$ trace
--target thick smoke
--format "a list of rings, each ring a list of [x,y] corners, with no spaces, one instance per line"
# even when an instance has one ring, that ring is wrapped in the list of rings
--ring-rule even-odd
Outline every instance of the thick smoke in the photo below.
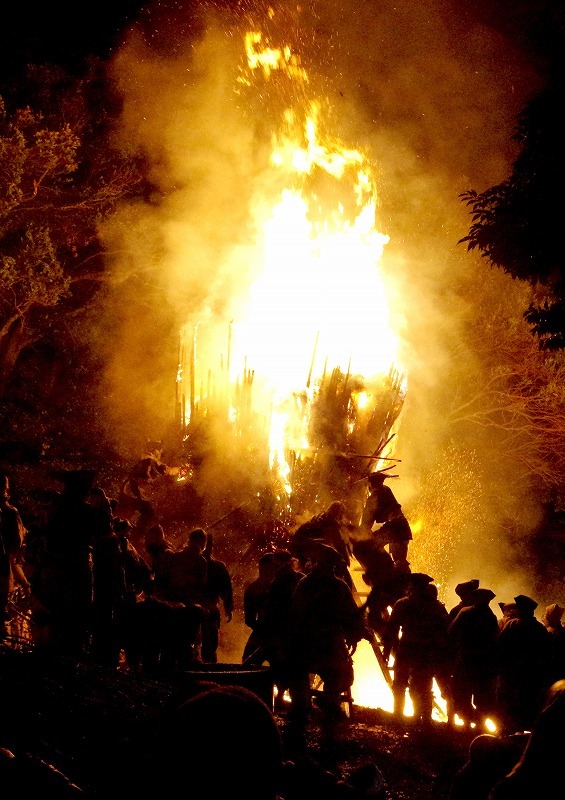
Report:
[[[273,43],[290,45],[311,77],[306,92],[328,98],[329,123],[343,142],[368,154],[378,177],[380,200],[377,228],[391,238],[381,262],[409,386],[397,436],[400,478],[392,485],[415,529],[411,566],[434,574],[446,602],[455,599],[451,589],[458,581],[478,577],[504,600],[538,590],[512,551],[538,521],[540,510],[530,499],[530,477],[521,465],[528,440],[488,426],[492,396],[483,391],[496,364],[501,338],[516,362],[526,358],[532,343],[520,317],[527,300],[527,292],[458,244],[470,227],[470,216],[458,196],[469,187],[481,191],[507,178],[515,155],[511,139],[517,113],[538,86],[534,64],[501,25],[495,30],[463,1],[332,3],[319,0],[298,6],[288,3],[207,3],[149,7],[116,54],[112,69],[125,103],[118,137],[146,157],[156,194],[145,203],[123,208],[103,231],[117,286],[108,316],[115,334],[106,383],[110,418],[124,447],[133,445],[136,433],[160,434],[173,422],[177,335],[186,319],[226,331],[226,322],[237,315],[236,299],[255,274],[250,204],[265,176],[274,113],[289,104],[289,96],[256,96],[252,106],[244,88],[235,93],[244,31],[259,26]]]

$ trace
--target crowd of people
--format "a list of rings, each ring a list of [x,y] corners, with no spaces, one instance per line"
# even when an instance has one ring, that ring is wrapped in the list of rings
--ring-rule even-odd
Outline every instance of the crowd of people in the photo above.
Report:
[[[536,618],[537,601],[521,593],[509,603],[499,603],[500,617],[491,607],[496,595],[473,578],[454,587],[460,602],[449,610],[440,599],[432,576],[411,570],[407,552],[413,533],[382,471],[368,475],[368,496],[359,526],[346,519],[345,504],[338,500],[297,528],[285,548],[273,548],[257,557],[257,576],[244,587],[241,610],[249,634],[241,653],[241,664],[270,667],[275,689],[274,710],[285,715],[284,746],[289,753],[305,755],[307,727],[314,707],[318,709],[326,742],[336,743],[348,719],[343,707],[354,681],[354,654],[361,639],[376,642],[391,683],[395,718],[405,720],[407,692],[412,702],[414,722],[424,727],[433,726],[434,680],[441,692],[450,726],[482,730],[495,724],[498,738],[533,731],[556,682],[565,681],[565,630],[561,621],[564,610],[556,601],[547,607],[541,621]],[[120,499],[108,497],[91,470],[73,470],[57,474],[63,488],[54,500],[44,529],[32,535],[25,530],[19,511],[10,502],[10,477],[0,476],[0,635],[8,636],[9,592],[15,587],[30,598],[32,647],[44,656],[86,658],[105,666],[163,676],[196,663],[217,663],[222,612],[227,623],[237,609],[229,567],[213,556],[213,533],[199,527],[186,531],[186,545],[174,548],[139,485],[144,476],[167,473],[157,449],[135,468]],[[134,544],[131,524],[122,510],[126,501],[142,520],[143,550]],[[350,572],[353,558],[360,564],[369,592],[361,601]],[[466,771],[454,790],[453,800],[463,800],[465,783]],[[322,691],[313,690],[313,675],[319,679]]]

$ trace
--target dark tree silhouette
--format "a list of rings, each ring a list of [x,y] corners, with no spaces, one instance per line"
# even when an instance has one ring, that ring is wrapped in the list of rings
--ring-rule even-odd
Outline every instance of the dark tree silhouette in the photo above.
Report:
[[[33,108],[28,104],[20,86],[9,96],[0,97],[0,396],[5,391],[18,359],[25,348],[39,340],[49,326],[49,313],[59,315],[72,311],[89,300],[105,278],[101,244],[98,238],[98,225],[112,213],[120,201],[143,193],[145,189],[141,165],[133,154],[121,151],[112,145],[112,122],[117,100],[106,78],[103,65],[93,59],[88,74],[73,78],[57,67],[30,67],[29,97],[33,97]]]
[[[562,112],[565,100],[563,58],[564,47],[563,22],[558,13],[544,18],[544,25],[537,30],[546,32],[548,45],[547,80],[545,88],[528,102],[518,118],[514,138],[522,149],[514,162],[511,176],[504,182],[481,193],[469,189],[460,196],[470,209],[472,224],[468,235],[459,241],[466,243],[469,250],[478,250],[492,266],[500,268],[516,279],[528,282],[535,290],[534,300],[524,314],[541,349],[556,350],[565,348],[565,269],[562,227],[564,210],[563,183],[565,176],[565,125]]]

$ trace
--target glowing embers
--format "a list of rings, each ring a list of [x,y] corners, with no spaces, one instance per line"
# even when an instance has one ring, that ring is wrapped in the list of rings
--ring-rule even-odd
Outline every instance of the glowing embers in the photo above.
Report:
[[[259,31],[252,31],[245,34],[245,48],[247,59],[247,65],[250,70],[260,69],[265,78],[269,78],[274,70],[280,70],[295,78],[308,82],[308,73],[300,67],[300,59],[292,53],[291,48],[285,45],[281,48],[268,46],[263,44],[263,34]],[[249,78],[242,73],[238,79],[242,83],[249,84]]]

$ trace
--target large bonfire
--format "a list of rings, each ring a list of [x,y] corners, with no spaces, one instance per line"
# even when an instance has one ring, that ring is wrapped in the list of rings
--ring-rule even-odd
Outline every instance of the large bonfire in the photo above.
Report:
[[[279,524],[286,531],[336,498],[345,501],[352,523],[357,524],[366,494],[366,474],[394,463],[395,432],[406,391],[405,375],[398,362],[397,339],[390,326],[386,293],[378,265],[388,238],[375,227],[378,199],[372,166],[360,150],[346,147],[330,134],[324,121],[324,101],[307,99],[308,75],[288,46],[277,46],[255,30],[242,39],[242,62],[237,85],[238,94],[268,96],[270,82],[277,81],[276,96],[292,99],[282,111],[277,101],[273,110],[268,174],[249,201],[255,236],[248,260],[254,266],[242,277],[231,303],[233,317],[221,328],[205,310],[190,316],[180,335],[177,411],[193,485],[205,474],[223,474],[216,495],[206,492],[211,507],[244,509],[237,518],[246,525],[261,515],[260,530],[271,537]]]

